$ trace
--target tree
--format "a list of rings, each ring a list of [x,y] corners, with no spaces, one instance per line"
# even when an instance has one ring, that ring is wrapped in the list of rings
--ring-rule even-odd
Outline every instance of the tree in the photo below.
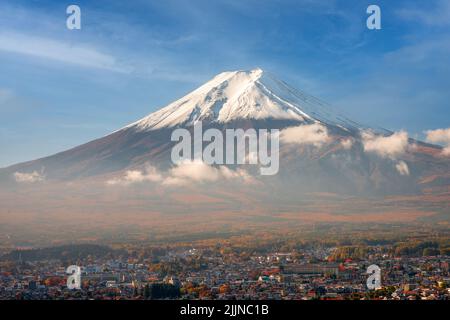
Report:
[[[150,288],[148,284],[146,284],[144,288],[144,298],[147,299],[150,297]]]
[[[440,250],[436,248],[426,248],[424,249],[423,250],[423,254],[421,255],[426,256],[435,256],[440,254]]]

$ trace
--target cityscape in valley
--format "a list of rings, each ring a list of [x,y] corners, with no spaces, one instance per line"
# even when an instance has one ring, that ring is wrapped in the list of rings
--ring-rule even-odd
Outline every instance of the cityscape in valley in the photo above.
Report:
[[[444,228],[423,229],[419,232],[410,226],[409,235],[399,236],[393,227],[389,232],[376,230],[368,240],[363,234],[371,229],[362,227],[359,231],[347,231],[347,237],[326,235],[338,231],[334,227],[322,225],[315,230],[275,237],[267,234],[234,236],[227,239],[207,239],[188,242],[171,242],[164,244],[116,244],[109,246],[90,244],[68,245],[36,249],[23,249],[4,252],[0,259],[0,299],[32,299],[59,300],[64,299],[129,300],[161,299],[282,300],[448,300],[450,296],[450,244],[448,229]],[[81,284],[79,289],[69,289],[66,270],[69,265],[81,266]],[[375,264],[381,268],[381,286],[372,291],[368,287],[368,266]],[[433,235],[427,240],[426,234],[431,231]]]

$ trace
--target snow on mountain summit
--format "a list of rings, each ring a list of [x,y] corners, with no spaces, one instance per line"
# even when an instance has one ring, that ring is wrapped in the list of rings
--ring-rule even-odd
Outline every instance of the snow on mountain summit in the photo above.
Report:
[[[189,126],[194,124],[198,121],[205,121],[223,123],[243,119],[264,120],[262,119],[293,120],[302,123],[321,122],[340,126],[345,129],[353,128],[357,125],[351,121],[330,111],[330,107],[320,100],[294,88],[258,68],[250,71],[234,71],[221,73],[195,90],[178,100],[138,121],[127,126],[140,131],[144,131],[179,126]]]

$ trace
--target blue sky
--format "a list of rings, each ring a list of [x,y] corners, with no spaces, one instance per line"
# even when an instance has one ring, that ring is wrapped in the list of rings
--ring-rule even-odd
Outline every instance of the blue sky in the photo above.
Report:
[[[396,130],[405,129],[414,137],[422,138],[424,130],[450,127],[450,2],[446,0],[423,1],[303,0],[205,0],[65,1],[1,0],[0,9],[0,167],[52,154],[105,135],[156,110],[190,91],[222,71],[260,67],[277,75],[292,85],[329,102],[355,120]],[[382,30],[372,31],[366,28],[366,9],[369,4],[378,4],[382,11]],[[82,13],[82,30],[66,29],[66,7],[71,4],[80,5]]]

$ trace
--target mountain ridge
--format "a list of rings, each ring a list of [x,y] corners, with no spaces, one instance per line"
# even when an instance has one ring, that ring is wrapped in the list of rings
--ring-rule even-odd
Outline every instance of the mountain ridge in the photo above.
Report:
[[[356,129],[369,128],[351,120],[344,116],[330,110],[331,106],[317,98],[292,87],[277,78],[272,74],[258,68],[251,70],[245,70],[222,72],[201,86],[181,98],[135,122],[131,123],[120,130],[131,128],[142,131],[193,125],[198,121],[205,121],[223,124],[228,122],[247,119],[260,120],[287,120],[296,121],[301,124],[318,122],[331,125],[339,126],[347,131]]]

